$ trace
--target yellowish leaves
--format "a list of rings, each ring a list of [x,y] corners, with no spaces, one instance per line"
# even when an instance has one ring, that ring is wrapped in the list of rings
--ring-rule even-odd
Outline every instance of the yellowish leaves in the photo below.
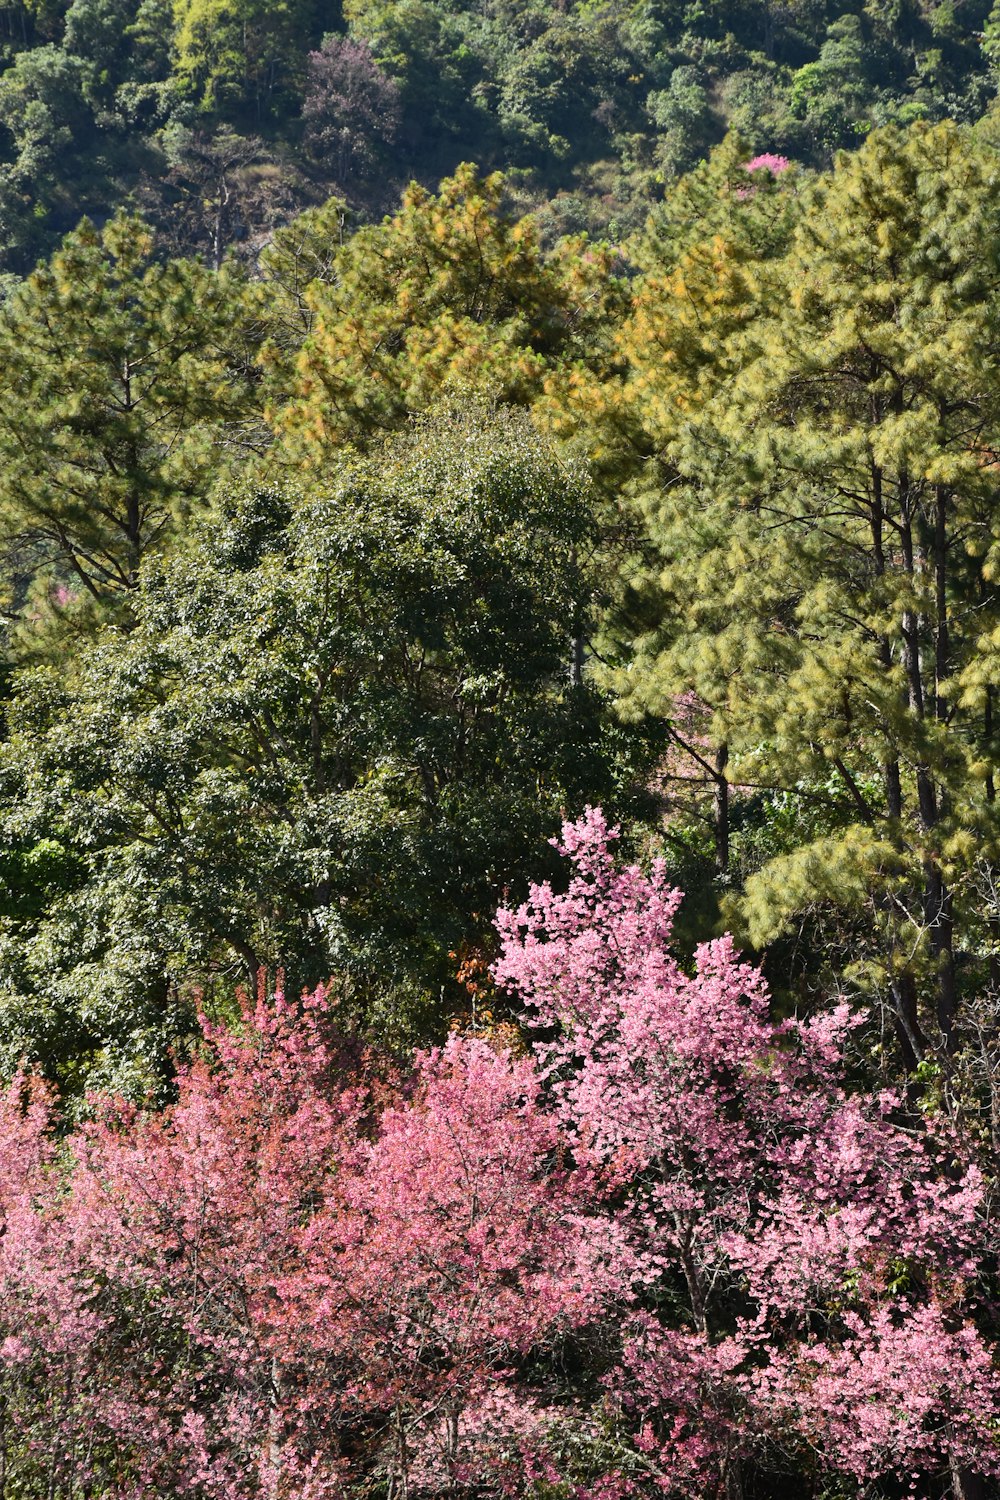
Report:
[[[897,848],[862,825],[851,825],[840,833],[821,837],[785,855],[774,858],[762,870],[748,877],[742,898],[725,915],[742,928],[753,946],[763,948],[800,922],[803,912],[822,904],[846,910],[862,910],[870,905],[872,888],[883,878],[906,869]]]
[[[290,379],[272,395],[269,418],[286,453],[300,463],[317,464],[330,443],[362,442],[431,404],[441,392],[470,389],[520,405],[548,399],[545,386],[562,365],[580,359],[591,346],[609,300],[608,256],[583,246],[543,255],[530,220],[511,221],[502,213],[503,180],[497,173],[481,180],[471,166],[463,166],[433,195],[416,185],[407,192],[400,212],[380,225],[360,231],[337,251],[331,275],[309,291],[313,322]]]

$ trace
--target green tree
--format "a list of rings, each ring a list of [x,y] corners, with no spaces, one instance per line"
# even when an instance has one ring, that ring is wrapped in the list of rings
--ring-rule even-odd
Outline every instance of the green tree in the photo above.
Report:
[[[112,101],[116,87],[125,79],[129,70],[130,29],[135,19],[136,0],[73,0],[66,14],[62,49],[68,56],[82,60],[85,64],[84,92],[89,104],[97,108],[106,107]]]
[[[54,40],[60,33],[63,17],[70,0],[8,0],[0,10],[3,19],[3,31],[15,47],[26,47]]]
[[[258,273],[263,287],[262,312],[265,319],[269,363],[273,366],[283,363],[289,368],[315,324],[318,287],[331,281],[335,274],[340,252],[353,227],[345,200],[333,197],[318,207],[306,210],[276,231],[258,259]]]
[[[506,24],[495,37],[490,61],[497,80],[497,115],[512,164],[535,161],[550,171],[560,163],[606,152],[609,135],[625,121],[635,126],[639,121],[628,88],[629,67],[611,11],[596,9],[582,26],[579,17],[542,8],[534,16],[506,17]]]
[[[323,462],[330,449],[346,441],[362,444],[433,404],[442,390],[476,389],[503,400],[526,404],[538,401],[585,359],[599,357],[610,310],[619,301],[606,248],[568,241],[550,256],[541,250],[530,218],[514,219],[503,211],[504,180],[498,173],[482,179],[471,165],[463,165],[434,195],[413,183],[399,212],[379,225],[362,228],[337,248],[329,270],[305,294],[313,317],[306,337],[290,368],[285,348],[274,349],[270,416],[286,458],[311,464]]]
[[[672,608],[666,620],[664,595],[649,583],[662,566],[658,543],[640,518],[680,484],[674,448],[683,430],[713,402],[721,399],[740,367],[740,338],[769,307],[761,271],[787,251],[801,207],[801,174],[776,157],[747,170],[748,147],[732,134],[700,166],[674,184],[631,249],[637,274],[629,313],[617,327],[607,366],[573,382],[559,415],[561,433],[584,447],[601,490],[608,577],[606,621],[627,620],[626,646],[613,626],[600,641],[599,654],[607,666],[625,661],[628,710],[634,712],[645,675],[633,660],[633,651],[644,652],[650,632],[659,652],[656,714],[668,728],[670,752],[657,780],[664,826],[679,880],[687,895],[681,918],[699,938],[718,915],[718,897],[733,877],[741,851],[731,846],[734,812],[727,770],[729,745],[707,680],[700,676],[696,695],[684,650],[695,645],[684,610]],[[663,647],[668,631],[673,645],[669,657]]]
[[[657,155],[667,173],[672,176],[689,169],[706,153],[709,145],[718,134],[718,123],[711,108],[709,96],[697,68],[682,65],[673,71],[668,88],[652,92],[647,99],[647,109],[657,130]]]
[[[93,140],[93,121],[85,99],[86,69],[81,59],[69,56],[53,43],[20,52],[7,70],[0,74],[0,125],[4,139],[0,167],[0,262],[20,271],[44,245],[44,232],[53,219],[66,221],[68,164],[81,167],[75,188],[78,194],[94,177],[83,166],[76,147]]]
[[[404,134],[437,177],[453,162],[455,142],[481,141],[488,132],[488,116],[476,101],[476,89],[484,74],[484,58],[469,34],[475,19],[458,7],[440,5],[431,0],[346,0],[344,11],[352,35],[367,43],[378,66],[399,85],[405,125]],[[442,145],[449,153],[442,157]]]
[[[621,680],[632,706],[666,712],[682,684],[712,708],[714,739],[729,746],[729,781],[800,799],[806,811],[792,839],[748,879],[738,907],[751,939],[764,945],[811,915],[840,910],[848,924],[839,966],[889,1001],[908,1063],[961,1044],[961,998],[983,985],[998,951],[995,918],[983,896],[999,853],[995,794],[997,658],[1000,599],[995,588],[1000,530],[995,478],[1000,441],[1000,367],[993,353],[998,314],[998,166],[954,126],[878,132],[818,184],[785,260],[748,268],[761,311],[723,332],[714,360],[728,378],[704,381],[665,447],[674,482],[647,490],[643,504],[653,555],[631,669]]]
[[[85,605],[103,608],[134,590],[140,563],[149,550],[169,546],[187,515],[205,504],[207,491],[237,427],[253,409],[253,386],[240,342],[242,284],[229,269],[215,277],[193,261],[158,262],[150,230],[137,218],[118,214],[100,232],[86,222],[0,307],[0,537],[45,582],[62,582]]]
[[[308,49],[337,21],[337,8],[320,0],[174,0],[174,71],[179,84],[205,111],[225,113],[234,109],[259,121],[296,91],[303,77]]]
[[[462,998],[451,980],[461,944],[484,936],[499,894],[541,861],[562,809],[600,798],[618,805],[634,771],[643,776],[646,751],[610,724],[604,701],[592,688],[570,683],[571,629],[587,606],[586,556],[591,528],[584,475],[561,466],[519,413],[440,418],[372,460],[347,459],[302,498],[258,490],[233,495],[180,556],[145,566],[130,633],[107,630],[83,658],[71,687],[49,669],[22,674],[10,712],[11,734],[4,755],[9,839],[30,850],[43,831],[81,861],[85,874],[37,914],[8,917],[0,947],[6,1053],[45,1053],[54,1068],[88,1056],[95,1068],[161,1060],[186,986],[253,981],[259,965],[285,965],[290,985],[336,976],[345,1006],[390,1030],[405,1028],[407,1004],[431,1020]]]
[[[871,109],[875,93],[869,74],[869,54],[859,17],[845,14],[831,24],[817,60],[806,64],[796,74],[791,85],[790,100],[792,112],[805,119],[817,143],[828,148],[851,144],[855,138],[864,135],[871,123]]]

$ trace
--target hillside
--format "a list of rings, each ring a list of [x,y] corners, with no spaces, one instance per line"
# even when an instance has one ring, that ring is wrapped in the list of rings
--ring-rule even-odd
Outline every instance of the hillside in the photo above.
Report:
[[[349,0],[22,0],[0,16],[0,1500],[1000,1500],[1000,104],[1000,13],[970,4],[568,0]]]
[[[585,228],[618,236],[641,225],[650,203],[734,128],[754,155],[771,151],[811,166],[825,165],[836,148],[855,145],[872,126],[946,117],[973,122],[988,113],[996,92],[997,21],[982,0],[854,6],[743,0],[721,3],[510,3],[450,4],[443,0],[353,0],[343,11],[331,0],[21,0],[0,9],[0,267],[22,274],[86,213],[100,219],[126,201],[147,211],[177,250],[219,256],[227,247],[253,245],[296,210],[338,194],[369,218],[389,209],[411,177],[431,187],[463,160],[506,170],[519,205],[543,208],[549,234]]]

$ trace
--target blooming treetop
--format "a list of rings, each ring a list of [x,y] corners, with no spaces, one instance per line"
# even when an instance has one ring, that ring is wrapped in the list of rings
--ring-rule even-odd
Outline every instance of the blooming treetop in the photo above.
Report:
[[[496,1038],[459,1036],[417,1057],[407,1079],[380,1081],[336,1038],[327,995],[249,1003],[237,1027],[205,1026],[201,1055],[179,1073],[175,1102],[158,1112],[95,1099],[93,1121],[57,1145],[51,1099],[38,1079],[19,1078],[0,1100],[0,1487],[13,1496],[195,1497],[199,1500],[538,1496],[538,1500],[626,1500],[769,1495],[775,1475],[797,1473],[803,1485],[856,1483],[870,1494],[976,1495],[976,1484],[1000,1477],[1000,1410],[985,1276],[996,1248],[979,1171],[947,1121],[911,1117],[899,1096],[848,1089],[843,1048],[854,1023],[845,1006],[814,1020],[771,1020],[764,980],[724,939],[700,947],[689,971],[670,950],[678,896],[661,861],[644,871],[613,859],[615,833],[593,809],[562,832],[566,887],[533,886],[523,906],[501,912],[497,980],[522,1000],[531,1045],[511,1051]]]
[[[535,885],[522,907],[501,912],[497,980],[519,994],[546,1039],[535,1048],[578,1158],[590,1166],[641,1259],[647,1303],[678,1309],[672,1318],[639,1309],[626,1327],[621,1370],[610,1379],[624,1406],[645,1420],[643,1441],[666,1488],[717,1481],[727,1494],[738,1493],[740,1471],[769,1449],[812,1448],[837,1471],[863,1481],[879,1480],[903,1464],[922,1473],[1000,1472],[999,1409],[993,1351],[970,1319],[988,1247],[982,1177],[945,1121],[909,1119],[897,1094],[848,1094],[843,1046],[855,1023],[846,1005],[811,1020],[771,1021],[761,973],[740,961],[728,937],[699,947],[689,974],[670,952],[671,925],[679,900],[661,860],[644,872],[613,860],[614,831],[594,809],[564,830],[560,848],[573,869],[565,891]],[[903,1400],[906,1368],[926,1374],[919,1396]]]

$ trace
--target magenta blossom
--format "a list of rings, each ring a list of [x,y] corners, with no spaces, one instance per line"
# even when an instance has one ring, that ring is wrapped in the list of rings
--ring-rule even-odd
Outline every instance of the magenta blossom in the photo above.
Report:
[[[791,163],[787,157],[773,153],[763,153],[749,160],[744,166],[745,172],[754,172],[764,170],[768,171],[774,177],[790,169]]]

